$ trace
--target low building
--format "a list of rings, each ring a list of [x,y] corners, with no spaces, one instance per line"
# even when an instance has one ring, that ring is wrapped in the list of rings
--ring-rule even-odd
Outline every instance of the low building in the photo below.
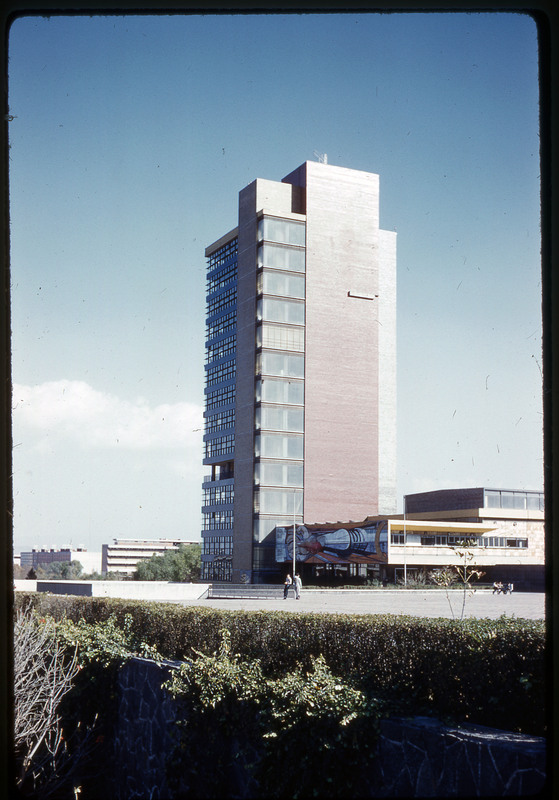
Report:
[[[509,490],[479,487],[441,490],[406,495],[404,499],[405,516],[407,520],[447,521],[477,523],[494,527],[494,532],[486,536],[481,544],[476,561],[486,573],[484,580],[514,583],[518,589],[543,591],[545,587],[545,529],[544,496],[542,491]]]
[[[112,545],[102,544],[102,573],[108,573],[113,572],[131,575],[135,572],[137,563],[142,560],[146,560],[155,555],[162,555],[169,550],[177,550],[183,545],[192,544],[193,541],[178,539],[159,539],[155,540],[135,539],[115,539]]]
[[[308,524],[276,528],[276,561],[285,572],[293,560],[293,532],[296,538],[296,566],[307,579],[321,577],[378,579],[383,582],[395,582],[411,580],[438,568],[461,563],[457,552],[465,541],[472,556],[471,565],[484,571],[483,582],[513,583],[518,590],[544,591],[544,526],[543,493],[479,489],[463,489],[408,495],[405,499],[406,513],[402,515],[367,517],[363,522]]]
[[[101,552],[90,552],[85,547],[81,546],[74,548],[68,545],[64,545],[60,548],[53,547],[47,548],[46,546],[34,548],[30,551],[21,552],[19,559],[19,563],[22,568],[35,570],[39,567],[45,567],[52,563],[79,562],[83,569],[83,574],[89,574],[101,571],[101,563],[102,559]]]

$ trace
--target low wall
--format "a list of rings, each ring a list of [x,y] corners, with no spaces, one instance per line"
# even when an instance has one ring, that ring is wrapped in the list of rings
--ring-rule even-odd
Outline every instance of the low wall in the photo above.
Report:
[[[176,602],[200,599],[207,596],[209,584],[189,583],[173,583],[158,581],[108,581],[16,580],[14,583],[16,591],[26,591],[49,592],[53,594],[59,594],[95,597],[110,597],[126,599],[139,599],[143,600]]]
[[[473,726],[449,727],[431,718],[381,720],[378,753],[370,797],[420,797],[525,796],[538,794],[544,790],[546,778],[546,739]],[[143,798],[172,800],[165,783],[165,759],[171,747],[175,717],[173,701],[161,686],[177,662],[168,662],[161,666],[145,659],[134,658],[120,670],[118,690],[118,728],[114,736],[117,770],[112,794],[115,800],[139,800]]]

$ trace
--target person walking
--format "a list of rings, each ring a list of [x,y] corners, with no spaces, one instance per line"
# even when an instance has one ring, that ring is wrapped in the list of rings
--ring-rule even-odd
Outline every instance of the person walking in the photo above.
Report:
[[[284,599],[287,599],[289,589],[292,584],[292,580],[290,575],[289,572],[286,576],[284,583],[284,596],[283,594]]]
[[[296,599],[300,599],[300,594],[302,586],[302,581],[299,574],[297,573],[294,577],[294,581],[295,595]]]

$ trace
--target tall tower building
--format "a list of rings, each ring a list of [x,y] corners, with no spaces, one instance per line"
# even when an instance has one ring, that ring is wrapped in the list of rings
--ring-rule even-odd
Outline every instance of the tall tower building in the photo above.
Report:
[[[240,192],[238,226],[205,249],[208,262],[204,463],[209,467],[204,482],[202,578],[210,581],[265,582],[278,580],[279,566],[275,561],[275,526],[362,519],[370,515],[395,513],[396,506],[396,234],[379,229],[379,175],[307,161],[280,182],[256,179]]]

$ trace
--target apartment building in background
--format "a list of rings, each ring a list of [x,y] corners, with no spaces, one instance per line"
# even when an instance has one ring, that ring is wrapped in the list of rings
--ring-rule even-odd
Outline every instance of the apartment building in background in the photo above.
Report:
[[[102,544],[102,573],[115,573],[130,576],[136,571],[136,566],[140,561],[149,559],[155,555],[163,555],[169,550],[179,550],[181,546],[194,543],[192,541],[177,539],[129,539],[114,539],[112,544]]]
[[[311,521],[361,519],[372,514],[393,514],[396,509],[396,233],[379,228],[379,175],[317,162],[306,162],[279,182],[258,178],[240,191],[237,226],[206,248],[207,274],[206,360],[204,460],[207,470],[203,483],[202,580],[257,583],[277,580],[282,565],[276,559],[275,527]]]

